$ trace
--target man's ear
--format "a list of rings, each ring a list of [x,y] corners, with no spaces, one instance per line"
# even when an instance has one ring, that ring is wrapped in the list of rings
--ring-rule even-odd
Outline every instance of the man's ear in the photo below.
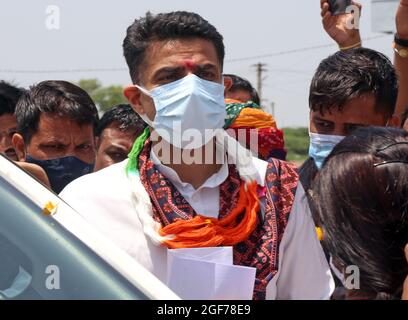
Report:
[[[22,135],[18,133],[15,133],[12,138],[12,144],[15,151],[17,155],[18,160],[21,161],[26,161],[26,149],[24,140]]]
[[[224,88],[225,86],[224,96],[227,96],[227,93],[231,88],[233,84],[233,83],[232,79],[228,76],[224,76]]]
[[[141,95],[141,91],[136,87],[132,85],[131,85],[124,88],[123,92],[125,96],[136,113],[141,114],[145,114],[146,112],[142,106],[140,101]]]
[[[390,127],[401,128],[401,121],[399,116],[394,114],[390,119],[389,118],[388,125],[386,126]]]

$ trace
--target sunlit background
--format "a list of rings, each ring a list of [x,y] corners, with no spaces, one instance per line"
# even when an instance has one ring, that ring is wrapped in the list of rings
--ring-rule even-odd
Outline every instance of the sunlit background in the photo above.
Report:
[[[62,79],[78,83],[79,79],[97,79],[101,86],[122,86],[128,84],[130,80],[122,53],[122,42],[127,28],[135,18],[142,16],[149,10],[155,13],[179,10],[193,11],[199,13],[217,27],[224,37],[227,54],[224,71],[247,78],[257,87],[256,63],[265,64],[262,76],[262,103],[264,108],[275,116],[279,127],[308,127],[308,93],[310,81],[320,61],[337,50],[336,44],[324,33],[321,23],[319,0],[286,1],[268,0],[245,1],[241,0],[208,0],[204,1],[188,0],[124,0],[116,1],[42,0],[10,1],[0,0],[0,78],[25,87],[46,79]],[[365,46],[378,50],[392,57],[392,34],[397,0],[362,0],[363,8],[361,24],[361,31]],[[47,23],[50,7],[55,6],[59,9],[59,29],[50,29]]]

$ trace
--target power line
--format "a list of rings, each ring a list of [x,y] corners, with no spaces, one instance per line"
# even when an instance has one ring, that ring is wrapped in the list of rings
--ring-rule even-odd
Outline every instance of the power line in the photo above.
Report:
[[[278,56],[282,55],[295,53],[300,52],[308,51],[337,46],[337,44],[333,43],[329,44],[319,45],[307,47],[302,48],[294,49],[272,53],[255,56],[232,59],[229,59],[224,62],[229,63],[244,61],[257,59],[261,59],[265,58]],[[386,34],[386,35],[382,34],[377,36],[369,37],[362,39],[362,41],[368,41],[386,37],[390,36]]]
[[[31,74],[29,73],[38,74],[59,73],[72,73],[93,72],[119,72],[128,71],[128,69],[126,68],[90,68],[88,69],[63,69],[41,70],[30,70],[8,69],[0,69],[0,72],[9,73],[26,73]]]
[[[126,72],[129,70],[126,68],[95,68],[73,69],[61,69],[39,70],[12,69],[6,68],[4,69],[0,69],[0,73],[11,73],[34,74],[40,74],[63,73],[72,73],[95,72]],[[273,57],[301,52],[309,51],[336,46],[333,42],[332,44],[319,45],[301,48],[271,53],[255,56],[245,57],[241,58],[229,59],[225,60],[225,63],[230,63],[260,59],[268,58]],[[363,41],[368,41],[391,36],[387,34],[375,36],[372,37],[364,38]]]

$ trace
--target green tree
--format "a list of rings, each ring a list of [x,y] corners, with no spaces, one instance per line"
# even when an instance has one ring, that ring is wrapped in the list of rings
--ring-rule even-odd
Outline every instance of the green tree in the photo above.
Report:
[[[101,87],[102,87],[102,85],[99,80],[95,79],[81,79],[80,81],[79,79],[78,86],[80,87],[84,90],[89,94],[91,95],[92,93]]]
[[[306,160],[308,156],[309,144],[309,136],[307,128],[284,128],[283,130],[284,132],[285,146],[288,152],[287,158],[289,161],[293,161],[297,163],[300,163]]]
[[[104,87],[99,80],[95,79],[81,79],[78,83],[79,86],[87,92],[98,106],[101,111],[104,112],[117,104],[121,104],[128,103],[126,99],[123,94],[123,89],[121,86],[117,85],[108,86]]]

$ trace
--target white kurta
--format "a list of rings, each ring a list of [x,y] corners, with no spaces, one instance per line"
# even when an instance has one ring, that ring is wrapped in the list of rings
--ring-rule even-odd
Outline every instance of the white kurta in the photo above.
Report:
[[[131,200],[132,195],[129,182],[125,171],[127,160],[95,173],[84,176],[74,181],[63,190],[60,196],[81,215],[120,247],[165,283],[167,248],[155,246],[144,234],[142,226]],[[334,289],[334,282],[321,246],[318,240],[305,193],[301,185],[299,184],[289,220],[279,248],[279,271],[267,286],[267,299],[328,299]],[[191,185],[181,182],[176,173],[166,166],[157,163],[159,169],[171,181],[190,204],[202,214],[218,212],[219,204],[219,187],[228,175],[228,167],[224,166],[220,171],[209,178],[199,189],[195,190]],[[265,177],[267,163],[258,159],[254,159],[261,180]],[[263,184],[263,180],[258,183]]]

